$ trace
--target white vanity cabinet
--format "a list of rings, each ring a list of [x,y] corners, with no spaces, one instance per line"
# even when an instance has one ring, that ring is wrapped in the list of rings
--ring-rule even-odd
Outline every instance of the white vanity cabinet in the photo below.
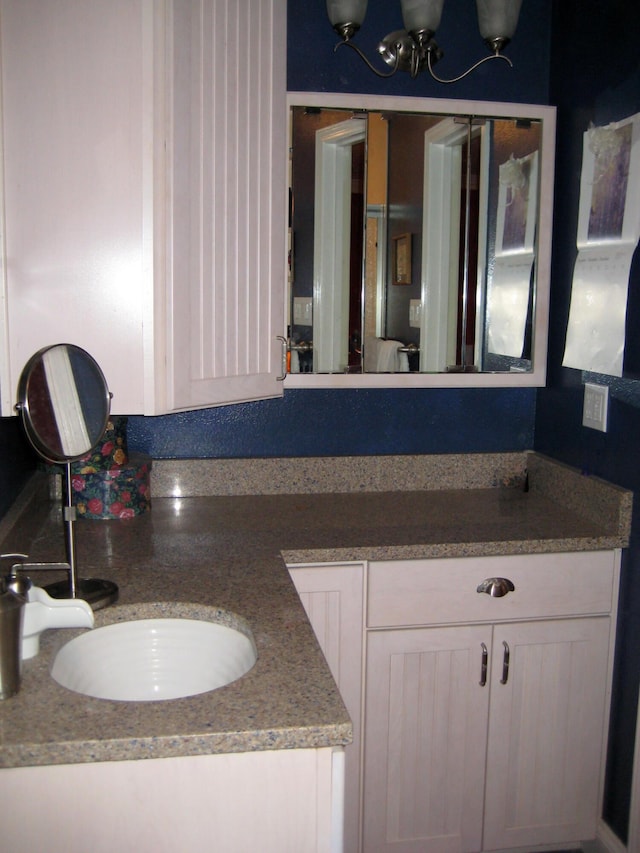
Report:
[[[595,838],[605,752],[619,557],[615,551],[378,563],[369,564],[364,759],[364,852],[466,853],[576,841]],[[498,598],[476,591],[483,580],[494,577],[509,578],[515,589]]]
[[[147,853],[152,850],[161,853],[248,853],[253,850],[262,853],[341,853],[334,821],[336,803],[342,792],[342,750],[326,747],[315,749],[289,749],[82,764],[4,768],[0,771],[3,799],[2,850],[11,853],[43,851],[47,853]]]
[[[360,779],[361,747],[361,697],[364,606],[363,601],[364,565],[359,563],[289,566],[289,570],[304,607],[351,718],[353,726],[353,742],[345,747],[345,804],[344,847],[345,853],[354,853],[359,849]]]
[[[284,293],[286,103],[285,56],[286,0],[112,0],[102,3],[0,0],[2,195],[0,237],[4,266],[0,303],[4,345],[0,351],[1,415],[12,415],[20,371],[32,353],[46,345],[67,341],[88,349],[101,366],[113,395],[113,412],[156,414],[282,394],[282,354],[280,341]]]

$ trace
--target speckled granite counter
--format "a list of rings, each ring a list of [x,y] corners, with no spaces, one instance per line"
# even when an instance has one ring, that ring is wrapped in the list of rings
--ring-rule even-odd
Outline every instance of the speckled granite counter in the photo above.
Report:
[[[120,585],[119,605],[97,613],[97,625],[117,619],[120,605],[140,605],[139,616],[149,613],[147,602],[165,602],[165,609],[190,603],[211,605],[243,616],[251,625],[258,652],[258,663],[245,677],[224,688],[194,697],[157,703],[127,703],[92,699],[64,690],[47,673],[55,650],[76,631],[49,631],[42,636],[40,656],[25,663],[20,694],[0,704],[0,766],[76,763],[341,744],[350,741],[352,726],[285,567],[288,563],[608,549],[627,545],[631,514],[631,494],[533,454],[501,454],[472,457],[383,457],[331,460],[186,461],[153,463],[151,513],[123,521],[81,521],[76,525],[79,574],[107,578]],[[28,550],[31,559],[64,559],[60,507],[41,496],[17,520],[20,507],[0,527],[3,551]]]

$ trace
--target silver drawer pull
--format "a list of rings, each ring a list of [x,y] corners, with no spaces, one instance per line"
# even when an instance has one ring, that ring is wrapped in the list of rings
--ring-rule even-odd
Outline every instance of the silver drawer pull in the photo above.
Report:
[[[287,339],[279,335],[275,337],[281,342],[282,351],[281,358],[281,374],[276,377],[276,381],[284,381],[287,377]]]
[[[483,642],[481,645],[482,652],[481,665],[481,678],[479,682],[480,686],[485,686],[487,682],[488,653],[487,645]]]
[[[509,646],[506,641],[503,641],[504,652],[503,657],[503,666],[502,677],[500,683],[504,685],[507,683],[509,675],[510,653]]]
[[[500,597],[504,596],[509,592],[515,591],[515,587],[512,581],[506,578],[499,578],[495,577],[486,579],[477,587],[477,593],[486,593],[493,597]]]

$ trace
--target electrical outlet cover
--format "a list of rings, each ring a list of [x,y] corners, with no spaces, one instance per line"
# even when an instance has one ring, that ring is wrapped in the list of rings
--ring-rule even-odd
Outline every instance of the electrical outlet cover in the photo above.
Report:
[[[591,383],[585,383],[584,390],[583,419],[583,425],[589,428],[604,432],[607,432],[608,410],[608,386]]]

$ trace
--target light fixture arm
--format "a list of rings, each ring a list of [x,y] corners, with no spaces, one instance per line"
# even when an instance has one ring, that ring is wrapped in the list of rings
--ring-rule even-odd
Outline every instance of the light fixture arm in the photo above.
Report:
[[[448,84],[457,82],[466,77],[481,65],[494,59],[501,59],[507,62],[510,67],[513,68],[513,64],[509,58],[505,55],[497,52],[491,55],[485,57],[475,63],[467,70],[456,77],[449,79],[444,79],[437,76],[433,71],[430,51],[427,55],[427,66],[430,74],[438,83]]]
[[[398,49],[395,54],[395,61],[390,71],[387,73],[379,71],[370,61],[360,48],[348,39],[337,43],[334,48],[334,53],[342,46],[346,46],[355,51],[373,73],[382,78],[387,78],[393,76],[398,69],[400,60],[400,52]]]
[[[495,52],[478,61],[460,75],[449,79],[441,78],[434,72],[433,67],[444,55],[428,31],[421,33],[410,33],[400,30],[389,34],[378,44],[378,52],[390,69],[388,73],[378,70],[359,47],[351,41],[350,36],[343,35],[343,40],[334,45],[334,53],[342,46],[347,46],[357,53],[370,70],[380,78],[389,78],[399,70],[407,71],[414,80],[423,70],[427,70],[433,79],[442,84],[456,83],[466,77],[481,65],[494,59],[501,59],[507,62],[509,66],[513,67],[511,60],[505,55],[499,52],[501,46],[491,45]]]

